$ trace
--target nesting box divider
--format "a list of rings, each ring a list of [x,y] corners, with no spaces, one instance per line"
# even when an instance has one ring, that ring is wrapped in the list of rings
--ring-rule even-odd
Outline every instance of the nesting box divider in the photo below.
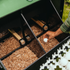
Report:
[[[1,38],[0,37],[0,42],[4,42],[2,41],[4,40],[10,36],[11,35],[10,31],[9,33]]]
[[[29,28],[33,35],[37,41],[44,52],[45,53],[46,53],[44,49],[43,48],[35,35],[30,27],[30,26],[27,21],[23,14],[21,12],[21,16]]]
[[[0,70],[7,70],[1,61],[0,59]]]
[[[3,60],[10,56],[11,54],[18,50],[22,48],[20,45],[19,47],[14,50],[6,55],[0,58],[0,60]],[[25,46],[24,44],[23,48]]]

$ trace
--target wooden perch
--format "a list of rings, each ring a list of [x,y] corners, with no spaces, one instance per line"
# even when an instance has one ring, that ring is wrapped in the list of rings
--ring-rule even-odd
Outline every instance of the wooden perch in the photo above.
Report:
[[[9,28],[8,31],[12,33],[14,37],[17,37],[15,38],[19,40],[20,40],[20,41],[22,43],[20,44],[25,44],[25,42],[17,33],[12,29],[10,30]],[[20,39],[21,39],[23,40],[21,40]]]
[[[33,21],[37,23],[40,27],[44,28],[44,30],[47,30],[48,28],[48,26],[47,26],[40,21],[38,20],[34,20],[36,19],[31,18]]]

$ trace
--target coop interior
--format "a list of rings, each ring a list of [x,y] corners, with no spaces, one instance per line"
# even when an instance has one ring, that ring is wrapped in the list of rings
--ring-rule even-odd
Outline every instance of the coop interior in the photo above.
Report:
[[[0,59],[4,65],[7,70],[24,70],[26,68],[41,57],[43,55],[49,51],[53,48],[68,36],[70,34],[66,34],[64,33],[52,39],[48,42],[46,44],[43,40],[43,36],[46,32],[50,30],[51,31],[56,31],[61,25],[63,23],[55,10],[52,5],[48,2],[42,5],[42,2],[38,2],[40,3],[35,3],[37,4],[33,5],[34,8],[31,7],[33,6],[28,7],[28,9],[26,12],[26,7],[24,10],[23,8],[20,14],[19,13],[12,15],[9,17],[9,16],[2,19],[1,20],[0,22],[2,23],[0,27],[1,27],[0,30],[1,28],[0,33]],[[26,13],[29,12],[28,14]],[[47,5],[48,3],[48,7]],[[7,23],[7,27],[6,25]],[[17,15],[18,14],[20,15]]]

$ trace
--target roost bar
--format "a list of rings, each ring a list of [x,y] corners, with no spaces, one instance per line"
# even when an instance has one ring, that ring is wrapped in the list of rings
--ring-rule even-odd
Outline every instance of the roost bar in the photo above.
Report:
[[[38,36],[39,37],[45,33],[47,31],[59,24],[60,23],[57,23],[51,27],[49,26],[49,22],[47,22],[47,21],[52,14],[54,13],[58,16],[59,20],[59,22],[63,23],[61,19],[62,17],[64,2],[64,0],[0,0],[0,32],[7,30],[9,30],[14,36],[15,31],[14,30],[12,33],[10,29],[14,28],[19,27],[22,33],[23,37],[24,38],[22,38],[16,34],[15,33],[15,37],[19,40],[20,46],[20,47],[19,47],[6,55],[1,58],[0,59],[1,60],[0,63],[0,70],[6,70],[6,68],[1,61],[10,56],[10,55],[21,47],[24,47],[25,46],[31,42],[32,42],[35,38],[38,43],[40,47],[43,51],[44,52],[43,56],[42,56],[36,61],[26,68],[25,70],[39,70],[40,65],[49,57],[46,57],[52,54],[52,52],[54,52],[61,43],[57,46],[51,50],[47,53],[46,52],[38,40]],[[42,27],[43,32],[37,36],[35,35],[30,26],[30,24],[33,24],[29,21],[32,19],[33,19],[32,21],[34,20],[41,29]],[[31,32],[33,36],[33,37],[32,39],[28,38],[29,36],[28,35],[26,36],[24,33],[24,28],[27,26]],[[9,36],[10,36],[10,33],[7,34],[7,35],[1,38],[0,37],[0,42],[1,42]],[[39,20],[44,19],[42,20],[46,22],[44,25],[42,22],[38,21],[35,20],[37,19],[33,18],[37,16],[39,16],[38,18]],[[24,44],[21,43],[22,39],[24,42]],[[65,41],[67,38],[69,39],[69,37],[68,36],[65,40],[64,38]],[[27,41],[27,37],[28,39]],[[47,29],[44,29],[45,28]]]

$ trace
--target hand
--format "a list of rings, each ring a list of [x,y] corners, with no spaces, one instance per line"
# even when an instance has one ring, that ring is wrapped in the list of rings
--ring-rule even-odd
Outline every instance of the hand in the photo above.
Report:
[[[56,36],[55,33],[56,32],[50,31],[47,32],[43,35],[43,39],[47,37],[48,39],[48,41]]]
[[[48,41],[53,38],[63,33],[63,32],[60,28],[54,32],[53,31],[49,31],[44,34],[43,39],[46,37],[48,38]]]

